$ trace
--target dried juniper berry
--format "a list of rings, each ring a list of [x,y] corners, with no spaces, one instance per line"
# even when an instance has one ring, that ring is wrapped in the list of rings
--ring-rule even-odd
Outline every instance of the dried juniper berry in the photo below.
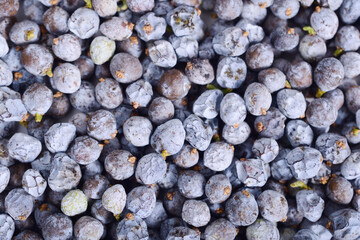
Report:
[[[56,67],[54,70],[53,82],[57,90],[58,90],[63,93],[67,93],[70,94],[75,92],[80,88],[81,80],[81,75],[80,70],[74,65],[69,63],[65,63]]]
[[[305,98],[303,94],[300,91],[292,89],[283,89],[278,92],[277,97],[277,104],[280,111],[288,118],[293,119],[302,118],[305,116],[306,104]]]
[[[347,107],[351,112],[356,113],[357,110],[360,109],[360,100],[358,96],[360,95],[360,86],[353,86],[349,88],[348,88],[345,93],[345,98]]]
[[[299,212],[302,212],[305,218],[312,222],[315,222],[319,220],[325,207],[325,203],[323,199],[315,192],[311,190],[302,190],[298,192],[297,191],[296,198],[297,208]]]
[[[208,147],[209,146],[212,139],[213,133],[211,126],[203,122],[201,118],[200,118],[194,114],[192,114],[185,119],[183,123],[186,134],[185,138],[192,146],[201,151],[205,151]]]
[[[118,10],[117,0],[104,0],[106,1],[100,0],[92,0],[92,6],[97,14],[101,17],[106,18],[106,17],[110,17],[116,14]]]
[[[128,39],[131,36],[134,25],[125,19],[121,17],[112,17],[112,18],[104,22],[100,25],[100,32],[110,39],[112,40],[121,41]]]
[[[152,87],[150,83],[141,79],[129,85],[128,86],[125,91],[126,93],[127,100],[135,109],[141,107],[146,107],[151,100],[153,93]]]
[[[234,147],[231,145],[227,143],[221,142],[215,142],[211,144],[210,145],[204,153],[203,162],[204,160],[204,165],[208,168],[214,171],[222,171],[229,167],[233,159],[234,153]]]
[[[130,83],[140,78],[142,74],[143,70],[142,66],[139,60],[131,55],[127,53],[119,53],[115,55],[114,55],[110,63],[110,72],[114,79],[121,83]]]
[[[172,45],[177,56],[178,61],[181,62],[186,62],[193,58],[196,58],[198,54],[198,42],[190,36],[186,36],[178,37],[174,35],[173,35],[169,37],[169,40]]]
[[[238,27],[230,27],[219,33],[215,35],[212,41],[213,47],[216,53],[220,55],[227,56],[239,56],[246,52],[247,49],[249,44],[249,41],[246,35],[242,29]]]
[[[28,112],[35,116],[36,120],[37,121],[41,121],[42,116],[48,111],[52,104],[53,100],[53,94],[49,88],[44,85],[40,83],[35,83],[33,84],[27,88],[22,97],[22,100]]]
[[[177,240],[181,239],[196,240],[200,240],[200,236],[197,231],[194,230],[190,228],[183,226],[176,226],[178,227],[171,228],[171,229],[166,237],[166,240]]]
[[[270,90],[264,85],[260,83],[251,83],[246,89],[244,96],[245,104],[247,109],[252,115],[256,116],[265,115],[267,114],[267,110],[270,108],[272,101]]]
[[[49,129],[45,134],[44,136],[44,140],[45,144],[49,151],[53,153],[58,152],[65,152],[73,139],[75,138],[76,132],[76,128],[73,124],[69,123],[57,123],[53,125],[49,128]]]
[[[41,45],[35,44],[29,44],[22,50],[21,57],[21,61],[25,69],[30,73],[36,76],[43,76],[47,75],[52,76],[51,70],[54,59],[52,55],[49,50],[45,47]]]
[[[204,23],[200,17],[201,12],[192,7],[188,6],[182,5],[168,12],[166,18],[167,22],[171,27],[173,31],[176,36],[191,36],[197,40],[203,38],[204,34]]]
[[[232,195],[226,203],[225,209],[227,217],[231,223],[237,226],[248,226],[255,222],[258,216],[259,212],[257,203],[254,196],[249,192],[245,190],[241,190],[243,191],[239,191]]]
[[[210,220],[210,216],[211,217],[209,208],[205,202],[198,200],[187,200],[186,202],[185,200],[182,210],[182,219],[187,223],[195,227],[201,227],[207,225]]]
[[[205,186],[205,193],[209,200],[212,204],[225,202],[230,196],[232,190],[232,186],[227,176],[223,174],[216,174],[218,175],[213,175],[207,182]]]
[[[76,187],[80,181],[82,175],[81,172],[80,167],[73,159],[69,158],[65,153],[59,153],[54,156],[51,166],[50,174],[48,178],[48,185],[53,191],[60,192],[65,190],[69,190]]]
[[[115,184],[107,189],[102,196],[102,202],[103,206],[106,210],[111,212],[115,215],[121,214],[126,204],[126,200],[127,196],[124,187],[120,184]]]
[[[344,68],[340,61],[337,59],[332,57],[330,58],[325,58],[318,63],[314,71],[314,80],[315,82],[321,90],[325,92],[333,90],[339,86],[344,78]]]
[[[70,216],[74,216],[82,213],[86,211],[87,207],[88,204],[86,195],[80,190],[76,189],[77,190],[72,190],[67,193],[63,198],[61,201],[61,210],[65,215]]]
[[[298,12],[300,8],[300,4],[298,1],[294,0],[283,0],[285,1],[279,0],[274,0],[274,2],[270,7],[273,14],[279,18],[284,20],[292,18],[297,15]]]
[[[312,129],[305,121],[299,120],[292,120],[287,123],[286,128],[286,136],[288,140],[292,147],[296,147],[304,145],[309,146],[310,146],[313,140],[314,134]]]
[[[155,207],[156,202],[156,198],[155,191],[152,189],[148,187],[144,186],[134,188],[128,193],[127,198],[127,203],[126,205],[128,210],[132,212],[137,216],[143,219],[147,217],[151,214]]]
[[[21,162],[31,162],[35,160],[36,158],[40,153],[42,149],[41,142],[37,139],[31,136],[24,133],[15,133],[9,140],[8,145],[7,143],[8,153],[11,158],[12,158],[17,160]]]
[[[207,90],[202,93],[196,100],[193,105],[193,112],[200,117],[211,119],[215,118],[218,114],[219,113],[220,105],[223,95],[222,91],[218,90],[219,89],[216,89],[212,90]]]
[[[310,64],[308,62],[304,61],[295,61],[289,65],[287,70],[286,71],[286,75],[291,87],[297,89],[301,90],[310,87],[312,83],[312,68]]]
[[[326,99],[320,98],[318,99],[314,99],[308,106],[306,112],[306,118],[309,124],[314,127],[321,128],[327,127],[334,123],[337,117],[338,113],[337,109],[335,108],[331,102]]]
[[[174,49],[169,41],[163,40],[157,40],[148,44],[148,55],[153,64],[159,67],[170,68],[174,67],[176,65],[177,61],[177,57],[175,52]]]
[[[205,180],[204,176],[200,173],[196,171],[191,170],[187,170],[183,172],[183,173],[179,175],[178,182],[178,188],[180,192],[184,197],[189,198],[194,198],[201,197],[204,193]]]
[[[74,225],[74,236],[78,239],[101,239],[102,236],[104,231],[104,227],[100,221],[94,218],[87,216],[83,216],[76,221]]]
[[[218,62],[217,69],[216,80],[219,85],[224,88],[239,88],[244,81],[247,73],[247,70],[245,62],[240,58],[238,57],[224,57],[223,59]]]
[[[247,49],[246,56],[246,61],[249,68],[253,70],[259,70],[270,67],[273,63],[274,55],[273,51],[270,45],[268,44],[262,43],[258,43],[251,46]]]
[[[326,193],[328,198],[334,202],[340,204],[349,204],[351,201],[353,197],[354,191],[352,186],[350,182],[346,179],[340,176],[335,176],[331,178],[327,184],[326,189]]]
[[[236,170],[238,179],[248,187],[261,187],[265,185],[267,181],[270,176],[270,168],[268,164],[263,161],[259,159],[240,159],[235,162],[236,166]]]
[[[347,52],[340,57],[340,61],[342,64],[344,68],[344,77],[347,78],[354,78],[360,75],[360,70],[358,66],[360,59],[360,54],[359,54],[355,52]]]
[[[0,98],[1,102],[0,105],[0,120],[9,123],[13,121],[21,121],[25,119],[29,116],[27,110],[19,96],[17,92],[16,95],[10,96],[6,96],[6,95],[5,91],[2,91],[3,96],[1,97]]]
[[[160,154],[155,153],[151,153],[146,155],[145,155],[141,158],[139,160],[136,167],[135,174],[136,180],[140,183],[147,184],[145,185],[152,184],[153,184],[161,180],[164,176],[167,168],[166,163],[164,159]]]
[[[265,116],[259,116],[256,118],[254,123],[255,129],[262,137],[271,137],[275,139],[275,140],[279,139],[283,136],[285,128],[285,123],[286,117],[276,108],[271,107],[268,111],[267,111]]]
[[[82,190],[86,197],[90,199],[101,199],[101,197],[104,192],[109,186],[110,185],[109,181],[105,176],[101,175],[95,175],[91,177],[84,182]]]
[[[222,136],[229,144],[238,145],[243,143],[247,140],[251,133],[251,131],[250,127],[246,122],[242,122],[235,127],[234,126],[226,125],[223,127]]]
[[[127,5],[132,12],[137,13],[147,12],[152,10],[154,8],[155,2],[154,0],[146,0],[142,1],[138,0],[126,0]]]
[[[5,166],[0,166],[0,193],[4,191],[8,184],[10,179],[10,170]]]
[[[123,133],[125,137],[129,142],[135,146],[139,147],[148,145],[150,141],[150,137],[152,130],[152,125],[150,121],[147,118],[138,116],[133,116],[124,122],[123,127]]]
[[[134,33],[133,33],[131,37],[125,40],[118,42],[117,43],[117,48],[121,51],[129,54],[137,58],[139,58],[142,54],[144,50],[144,45],[140,38]]]
[[[39,40],[40,36],[40,30],[39,25],[34,22],[29,20],[25,20],[20,22],[16,22],[12,27],[9,33],[9,37],[11,41],[17,45],[29,43],[36,42]]]
[[[100,104],[96,101],[95,90],[94,86],[90,83],[82,80],[79,90],[74,93],[73,92],[70,96],[70,102],[73,107],[78,110],[82,112],[86,112],[94,111],[100,108]]]
[[[29,217],[33,210],[33,197],[27,193],[24,189],[18,188],[13,188],[7,195],[5,199],[5,211],[15,220],[20,220],[24,221],[25,220]]]
[[[288,211],[288,204],[286,199],[285,196],[278,192],[273,190],[266,190],[260,194],[257,199],[257,201],[259,208],[260,214],[261,214],[263,218],[272,222],[278,222],[285,219]]]
[[[115,43],[116,42],[104,36],[98,36],[92,40],[90,47],[90,56],[95,65],[101,65],[110,60],[110,58],[114,55],[116,47]]]
[[[95,96],[97,101],[104,107],[108,109],[113,109],[117,107],[122,103],[123,99],[122,90],[118,82],[111,78],[105,78],[100,79],[95,88]]]
[[[106,140],[111,139],[115,137],[117,133],[116,121],[115,117],[111,112],[104,110],[98,110],[89,116],[89,118],[87,122],[87,131],[89,135],[89,136],[93,137],[98,140]]]
[[[209,60],[205,59],[194,58],[187,63],[185,70],[186,75],[191,82],[200,85],[205,85],[210,83],[214,80],[215,76],[213,67],[210,63]]]
[[[100,20],[98,14],[93,10],[88,8],[82,7],[83,8],[79,8],[74,12],[73,12],[68,21],[68,26],[70,31],[80,38],[83,39],[87,39],[91,37],[97,32],[99,28]]]
[[[34,197],[40,197],[44,192],[47,186],[47,182],[46,181],[41,175],[39,171],[32,169],[28,169],[24,174],[22,178],[22,185],[24,190],[28,193]]]
[[[130,177],[134,174],[136,157],[132,156],[130,152],[123,150],[115,150],[106,156],[104,164],[105,168],[105,169],[111,176],[113,178],[117,180],[122,180],[126,179]]]
[[[258,138],[254,143],[252,148],[252,152],[253,152],[255,156],[262,160],[266,163],[268,163],[274,160],[275,159],[279,152],[279,146],[277,142],[272,138]]]
[[[157,87],[158,92],[168,99],[173,100],[182,98],[186,96],[190,90],[191,84],[189,80],[186,75],[185,75],[180,71],[176,69],[172,69],[164,72],[158,84],[158,89]]]
[[[249,0],[245,0],[244,2],[243,0],[243,10],[241,14],[241,17],[252,23],[257,24],[258,24],[263,21],[266,17],[267,13],[267,9],[262,5],[257,4]]]
[[[237,231],[235,227],[232,223],[227,220],[223,218],[221,218],[216,220],[211,223],[206,227],[204,235],[206,240],[209,240],[218,237],[225,239],[231,240],[235,239],[236,235],[237,235]]]
[[[199,153],[196,148],[192,148],[190,145],[186,144],[184,144],[183,149],[182,147],[181,151],[174,155],[173,160],[174,163],[178,166],[182,168],[188,168],[192,167],[198,163],[199,157]]]
[[[224,0],[217,0],[215,1],[214,10],[215,12],[219,18],[228,21],[233,20],[240,16],[241,13],[243,9],[243,3],[242,1]]]
[[[0,217],[0,221],[1,225],[0,230],[0,235],[2,239],[7,240],[11,240],[15,231],[15,226],[14,221],[9,215],[5,214],[1,214]]]
[[[345,97],[343,91],[338,88],[331,91],[325,93],[322,97],[328,100],[335,106],[337,110],[340,110],[344,104],[345,100]]]
[[[157,124],[161,124],[171,119],[174,115],[174,106],[172,102],[166,98],[162,97],[157,97],[153,99],[148,108],[148,114],[149,118],[153,123]]]
[[[255,24],[247,19],[242,19],[235,25],[237,26],[244,30],[248,33],[248,36],[247,36],[250,43],[255,43],[260,42],[264,39],[265,35],[263,28],[260,26]]]
[[[251,225],[246,229],[246,236],[248,240],[265,239],[280,239],[280,236],[279,231],[275,225],[275,224],[267,220],[259,218],[258,220],[257,220]]]
[[[299,52],[304,59],[308,61],[316,61],[321,59],[325,56],[327,49],[327,47],[324,39],[317,35],[305,35],[301,40],[299,44]]]
[[[308,179],[313,177],[317,174],[320,169],[323,158],[320,152],[314,148],[308,147],[297,147],[292,150],[286,155],[286,159],[290,167],[293,174],[296,179]]]
[[[6,1],[1,1],[0,6],[1,11],[0,12],[0,16],[1,18],[6,17],[10,17],[16,15],[19,9],[20,4],[18,0],[4,0]]]
[[[360,216],[359,212],[349,208],[345,208],[334,212],[329,216],[329,220],[330,219],[333,232],[333,237],[336,239],[355,239],[359,237],[360,237],[360,228],[359,230],[360,222]]]
[[[88,136],[82,136],[75,138],[74,142],[70,149],[69,150],[69,156],[73,159],[78,163],[84,165],[90,164],[98,159],[100,155],[102,150],[102,146],[94,139]]]
[[[137,32],[139,37],[143,40],[147,42],[153,40],[157,40],[161,39],[164,34],[166,30],[166,21],[163,17],[159,17],[157,16],[152,12],[151,12],[142,16],[137,20],[136,24],[135,29]]]
[[[168,155],[173,155],[180,151],[184,143],[185,137],[185,131],[181,121],[177,119],[173,119],[166,122],[158,126],[155,130],[151,137],[150,142],[152,146],[156,152],[161,153]],[[168,141],[170,137],[172,141]]]
[[[69,15],[67,11],[62,8],[57,6],[53,6],[44,12],[42,17],[42,21],[47,31],[53,34],[60,35],[58,34],[63,34],[69,31],[68,24],[67,24],[69,17]]]
[[[73,234],[73,225],[71,219],[65,215],[60,213],[56,213],[47,217],[42,228],[42,234],[44,238],[44,239],[49,240],[58,240],[62,239],[65,240],[69,240],[72,238]]]
[[[118,223],[116,227],[115,232],[117,239],[148,239],[149,236],[147,226],[144,220],[139,217],[139,216],[129,213],[128,213],[126,217]]]
[[[0,76],[0,86],[9,86],[13,81],[13,76],[11,70],[6,62],[0,60],[0,65],[1,69]]]
[[[281,51],[289,51],[293,49],[298,46],[299,40],[299,36],[296,32],[294,28],[284,27],[279,27],[273,31],[270,36],[272,42],[276,50]]]
[[[359,49],[360,45],[360,34],[359,30],[355,27],[351,25],[341,27],[336,34],[335,41],[336,46],[344,50],[345,51],[356,51]]]
[[[332,133],[323,133],[316,139],[315,146],[321,153],[325,161],[329,161],[334,164],[339,164],[344,162],[347,157],[351,154],[351,150],[345,137],[338,134]]]
[[[268,68],[259,72],[258,77],[258,81],[266,86],[270,91],[272,93],[284,88],[286,84],[286,77],[284,73],[277,68]]]
[[[311,26],[317,34],[325,40],[328,40],[334,37],[337,31],[339,25],[339,21],[337,16],[334,11],[328,8],[325,8],[317,7],[313,13],[311,15],[310,20]],[[322,23],[326,23],[327,24],[322,24]]]

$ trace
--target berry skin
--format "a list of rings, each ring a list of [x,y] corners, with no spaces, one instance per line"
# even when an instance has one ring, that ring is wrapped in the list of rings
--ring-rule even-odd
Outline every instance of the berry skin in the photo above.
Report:
[[[84,193],[80,190],[72,190],[65,195],[61,202],[61,209],[64,214],[68,216],[72,216],[80,214],[85,211],[86,211],[88,203],[87,204],[87,199]]]

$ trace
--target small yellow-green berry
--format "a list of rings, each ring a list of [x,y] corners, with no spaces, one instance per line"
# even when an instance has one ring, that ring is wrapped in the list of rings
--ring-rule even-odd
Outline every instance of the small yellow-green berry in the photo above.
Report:
[[[87,207],[88,204],[86,195],[80,190],[76,189],[78,190],[72,190],[66,194],[63,198],[61,202],[61,209],[64,214],[68,216],[74,216],[82,213],[86,211]]]

